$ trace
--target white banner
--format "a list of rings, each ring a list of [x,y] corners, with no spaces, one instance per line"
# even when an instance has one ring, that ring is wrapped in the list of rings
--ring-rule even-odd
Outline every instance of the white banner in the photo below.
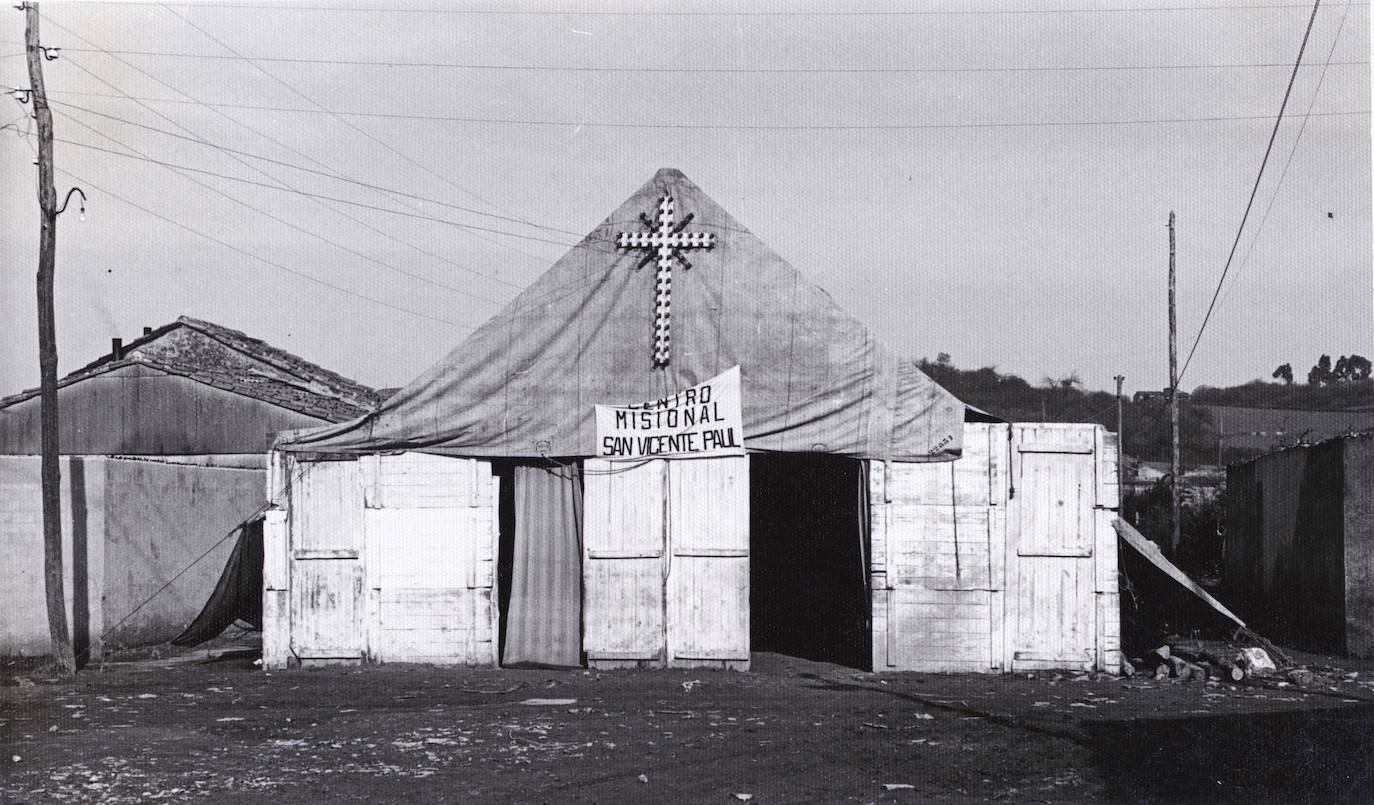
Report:
[[[596,438],[599,457],[613,460],[744,455],[740,377],[740,368],[735,366],[714,378],[665,398],[627,406],[596,405]]]

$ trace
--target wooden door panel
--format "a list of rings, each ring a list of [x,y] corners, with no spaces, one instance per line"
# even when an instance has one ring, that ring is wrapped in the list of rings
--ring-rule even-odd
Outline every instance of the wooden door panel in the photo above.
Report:
[[[357,461],[318,462],[296,478],[291,487],[289,517],[291,553],[290,646],[295,656],[303,661],[355,660],[362,658],[365,641],[362,617],[363,574],[359,548],[362,540],[363,505],[361,479]]]
[[[665,607],[664,504],[666,461],[656,460],[637,466],[588,458],[584,464],[584,609],[583,640],[589,663],[597,666],[665,659]]]
[[[668,466],[670,555],[669,564],[667,643],[669,664],[686,665],[728,663],[734,667],[747,666],[749,656],[749,481],[747,457],[676,460]]]
[[[1096,662],[1098,637],[1097,574],[1097,428],[1082,426],[1017,426],[1014,475],[1016,492],[1011,505],[1007,560],[1008,591],[1007,600],[1009,654],[1013,671],[1043,668],[1092,668]]]

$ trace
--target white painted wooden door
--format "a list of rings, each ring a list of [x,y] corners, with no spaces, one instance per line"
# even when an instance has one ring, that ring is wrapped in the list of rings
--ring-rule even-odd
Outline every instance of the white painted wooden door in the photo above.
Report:
[[[596,667],[648,664],[747,668],[749,660],[749,622],[748,463],[746,457],[708,459],[656,460],[637,465],[590,459],[584,463],[584,647],[590,664]]]
[[[654,460],[637,465],[588,458],[584,463],[584,608],[583,641],[589,664],[597,668],[662,662],[665,658],[665,498],[666,460]]]
[[[914,670],[930,672],[984,672],[1000,667],[1004,560],[1007,425],[966,424],[962,457],[954,462],[872,464],[873,638],[875,670]]]
[[[747,669],[750,657],[749,624],[749,480],[747,456],[679,460],[670,462],[668,470],[668,538],[670,543],[668,577],[667,637],[668,663],[673,666],[723,665],[732,668]]]
[[[363,571],[360,553],[363,530],[363,498],[357,461],[318,462],[293,482],[290,491],[289,524],[291,553],[290,650],[302,663],[361,660],[365,645],[362,612]]]
[[[1095,453],[1096,429],[1082,426],[1017,425],[1013,458],[1014,496],[1011,500],[1007,563],[1008,581],[1006,601],[1012,670],[1031,670],[1039,668],[1091,668],[1096,664],[1098,627],[1096,542],[1097,464]]]
[[[372,659],[381,662],[420,662],[475,665],[496,664],[496,609],[494,603],[497,486],[489,462],[417,453],[363,458],[366,489],[367,574],[369,616],[367,620]]]

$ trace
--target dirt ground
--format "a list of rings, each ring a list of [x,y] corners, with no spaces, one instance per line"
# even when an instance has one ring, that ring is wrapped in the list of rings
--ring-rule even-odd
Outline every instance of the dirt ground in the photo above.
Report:
[[[178,659],[114,663],[60,681],[10,667],[0,691],[0,798],[7,802],[446,802],[1077,802],[1374,802],[1374,673],[1334,674],[1313,685],[1223,685],[1051,674],[997,676],[873,674],[776,655],[756,654],[752,672],[500,670],[394,666],[263,673],[247,651],[208,662],[204,651]]]

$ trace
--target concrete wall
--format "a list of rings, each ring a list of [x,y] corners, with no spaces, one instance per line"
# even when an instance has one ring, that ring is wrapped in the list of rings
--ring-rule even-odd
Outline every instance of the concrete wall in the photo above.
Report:
[[[78,652],[89,646],[98,657],[100,634],[114,626],[188,565],[192,567],[107,637],[107,646],[153,643],[173,638],[200,611],[233,547],[228,539],[195,564],[191,564],[263,503],[264,471],[102,457],[65,457],[61,459],[64,549],[69,620]],[[44,587],[40,463],[36,456],[0,456],[0,542],[5,558],[0,564],[0,655],[36,655],[50,652]]]
[[[130,459],[110,459],[107,464],[104,610],[107,630],[128,618],[106,638],[112,646],[163,642],[177,635],[202,608],[234,546],[225,536],[264,504],[264,470],[199,466]],[[158,590],[181,571],[186,570],[163,591]],[[134,612],[150,595],[154,597]]]
[[[50,652],[45,592],[43,530],[39,458],[33,457],[0,456],[0,549],[5,557],[0,562],[0,655],[42,655]],[[64,581],[70,630],[79,653],[103,630],[102,602],[105,519],[104,492],[106,458],[61,458],[61,481],[63,553],[66,570]]]

